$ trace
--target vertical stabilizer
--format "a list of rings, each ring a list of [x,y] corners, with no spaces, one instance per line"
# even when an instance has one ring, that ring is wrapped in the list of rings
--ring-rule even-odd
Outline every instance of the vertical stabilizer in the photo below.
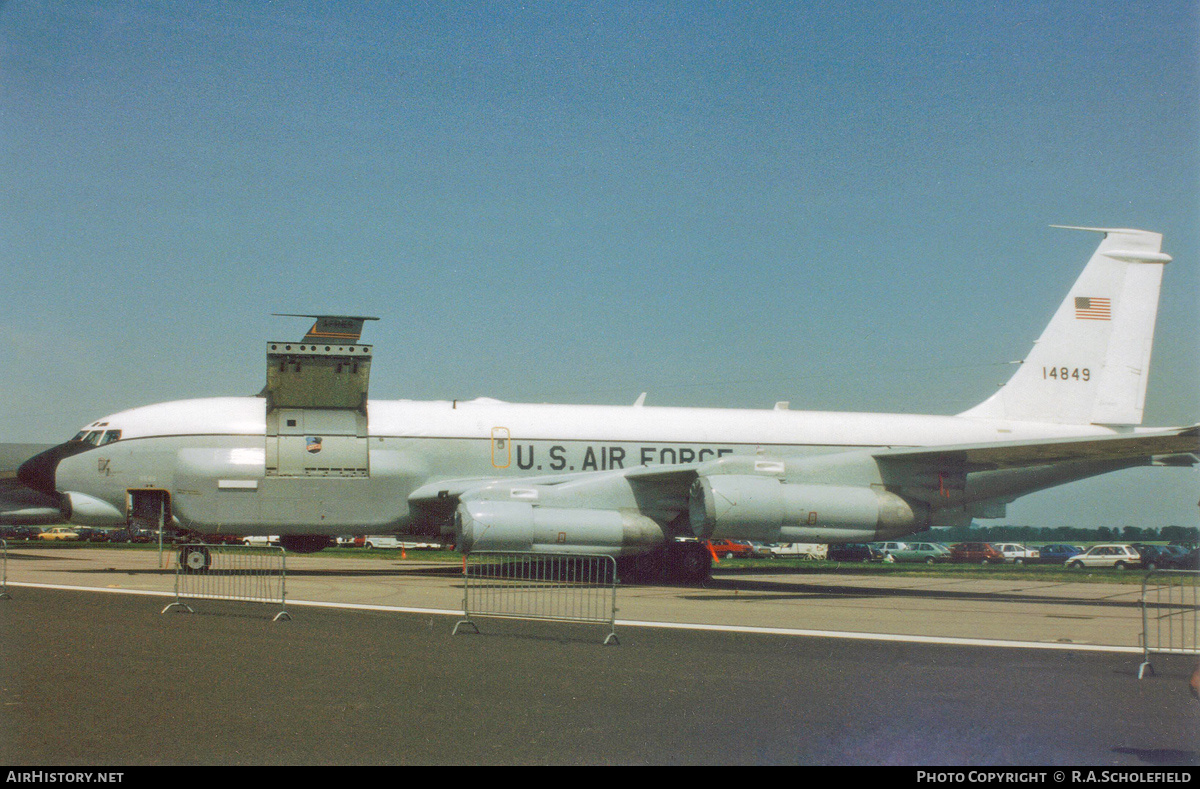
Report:
[[[1163,267],[1172,257],[1161,252],[1161,234],[1141,230],[1067,227],[1103,233],[1104,238],[1039,339],[1011,379],[994,396],[959,416],[1070,424],[1138,425],[1142,421],[1147,380]]]

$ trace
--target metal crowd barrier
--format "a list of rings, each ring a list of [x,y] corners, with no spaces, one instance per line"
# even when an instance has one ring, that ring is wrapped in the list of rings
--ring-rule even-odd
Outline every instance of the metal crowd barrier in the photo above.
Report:
[[[11,595],[7,592],[7,543],[5,539],[0,538],[0,599],[11,599]]]
[[[1150,657],[1151,653],[1168,654],[1200,654],[1197,636],[1197,627],[1200,621],[1197,593],[1197,583],[1200,571],[1188,570],[1157,570],[1148,572],[1143,580],[1141,592],[1143,661],[1138,670],[1138,679],[1142,678],[1147,669],[1154,673]]]
[[[194,613],[193,609],[184,603],[183,599],[204,599],[272,603],[278,603],[282,610],[272,620],[292,619],[286,610],[286,551],[279,547],[250,547],[189,544],[180,546],[175,558],[175,601],[164,608],[161,614],[177,606]]]
[[[493,617],[607,624],[609,631],[603,644],[619,643],[615,631],[617,575],[615,559],[607,555],[480,551],[467,554],[464,558],[464,573],[463,619],[456,623],[452,635],[457,634],[460,626],[470,626],[479,634],[478,627],[471,617]]]

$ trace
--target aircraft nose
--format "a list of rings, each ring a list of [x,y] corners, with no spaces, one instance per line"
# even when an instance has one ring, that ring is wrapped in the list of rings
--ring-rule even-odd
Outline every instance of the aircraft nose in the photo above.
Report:
[[[18,467],[17,478],[23,485],[50,496],[56,495],[56,470],[59,462],[64,458],[90,447],[86,445],[79,446],[80,442],[68,442],[44,451],[27,460]]]

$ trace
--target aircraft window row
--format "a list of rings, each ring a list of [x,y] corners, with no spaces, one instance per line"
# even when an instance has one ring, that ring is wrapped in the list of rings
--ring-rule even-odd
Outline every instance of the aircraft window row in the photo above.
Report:
[[[101,446],[119,440],[121,436],[121,430],[91,430],[93,431],[84,430],[75,435],[71,440],[73,442],[80,442],[89,444],[93,446]]]

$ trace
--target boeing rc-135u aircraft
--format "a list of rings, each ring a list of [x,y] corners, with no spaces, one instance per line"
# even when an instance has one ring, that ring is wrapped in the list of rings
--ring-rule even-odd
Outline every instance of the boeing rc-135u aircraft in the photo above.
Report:
[[[1104,233],[1101,243],[1032,350],[1005,386],[978,406],[955,416],[790,411],[783,402],[771,410],[672,408],[633,406],[514,404],[488,399],[428,402],[367,400],[372,347],[358,343],[365,318],[320,316],[300,342],[268,342],[266,386],[261,395],[170,402],[126,410],[88,424],[72,440],[29,459],[18,471],[22,483],[56,497],[66,518],[79,524],[122,524],[151,513],[173,528],[204,534],[280,535],[290,551],[318,551],[334,534],[439,534],[465,552],[486,549],[602,553],[618,557],[626,573],[693,580],[707,576],[712,558],[693,537],[829,543],[891,539],[926,529],[1003,516],[1006,504],[1024,494],[1111,471],[1147,464],[1192,465],[1200,448],[1198,427],[1140,429],[1163,264],[1160,234],[1138,230],[1079,228]],[[193,569],[204,568],[208,556],[199,552],[184,557]]]

